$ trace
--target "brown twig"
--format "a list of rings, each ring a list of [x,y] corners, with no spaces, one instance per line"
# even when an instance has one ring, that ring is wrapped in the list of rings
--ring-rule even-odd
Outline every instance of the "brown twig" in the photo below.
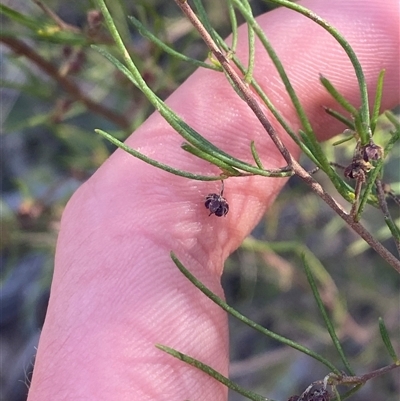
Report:
[[[358,234],[385,260],[400,274],[400,261],[392,254],[379,242],[358,222],[354,221],[353,217],[344,211],[340,205],[326,192],[319,183],[314,180],[308,172],[301,167],[292,156],[278,136],[277,133],[263,112],[257,100],[248,86],[243,81],[232,67],[229,61],[223,54],[189,5],[186,0],[174,0],[195,27],[214,56],[219,62],[226,73],[234,84],[237,90],[261,123],[286,161],[289,167],[319,196]]]
[[[47,16],[53,20],[61,30],[63,30],[75,33],[81,33],[81,30],[78,28],[65,22],[46,5],[41,2],[41,1],[37,0],[33,0],[35,4],[37,4]]]
[[[378,377],[400,367],[400,363],[396,362],[392,364],[373,371],[360,376],[345,376],[347,375],[339,376],[333,374],[329,375],[328,384],[337,386],[340,385],[357,385],[364,384],[371,379]]]
[[[371,235],[369,231],[362,226],[359,222],[355,222],[352,216],[345,212],[339,204],[328,194],[324,190],[321,185],[317,182],[295,161],[293,163],[293,169],[298,176],[318,195],[361,237],[389,264],[400,274],[400,260],[398,259],[391,253],[378,241]]]
[[[339,375],[332,373],[328,374],[324,379],[313,382],[307,388],[300,396],[291,396],[288,401],[325,400],[330,400],[331,398],[327,390],[327,386],[331,386],[332,390],[336,392],[336,387],[342,385],[353,386],[351,391],[364,385],[369,380],[380,376],[400,367],[400,363],[394,363],[360,376],[355,376]]]
[[[0,36],[0,41],[7,45],[14,53],[23,55],[40,68],[44,72],[55,80],[74,100],[83,103],[87,108],[89,110],[109,120],[122,129],[127,131],[130,127],[130,122],[122,115],[96,102],[84,95],[77,84],[67,77],[63,76],[55,66],[41,56],[22,41],[11,37]]]

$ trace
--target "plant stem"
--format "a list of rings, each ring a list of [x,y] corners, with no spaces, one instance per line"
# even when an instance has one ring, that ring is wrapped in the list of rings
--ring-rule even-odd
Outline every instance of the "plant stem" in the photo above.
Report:
[[[366,383],[370,379],[378,377],[382,375],[400,367],[400,363],[397,362],[390,365],[384,367],[365,374],[360,376],[345,376],[345,375],[337,377],[336,378],[334,374],[329,378],[335,382],[329,384],[338,385],[350,385],[357,384],[357,385]]]
[[[319,196],[354,230],[358,234],[388,263],[400,274],[400,260],[398,259],[391,253],[364,228],[360,223],[353,220],[352,216],[345,212],[341,206],[327,193],[324,190],[321,185],[317,182],[294,160],[292,166],[294,172]]]
[[[275,130],[263,112],[258,102],[249,88],[238,75],[231,65],[229,61],[222,53],[189,5],[185,0],[174,0],[198,31],[205,42],[228,76],[232,81],[243,99],[247,103],[270,136],[275,145],[282,155],[289,166],[291,166],[293,158],[277,134]]]
[[[59,70],[52,64],[45,59],[23,42],[17,39],[9,37],[1,36],[0,41],[5,44],[17,54],[21,54],[28,58],[32,62],[36,65],[44,72],[55,80],[74,100],[82,103],[92,112],[102,116],[112,122],[120,128],[127,131],[130,127],[130,122],[122,115],[96,102],[88,97],[80,90],[79,86],[70,79],[60,74]]]

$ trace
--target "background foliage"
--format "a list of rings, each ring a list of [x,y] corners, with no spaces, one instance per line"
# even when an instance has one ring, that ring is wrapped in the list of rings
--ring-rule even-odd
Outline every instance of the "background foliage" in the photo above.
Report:
[[[45,4],[64,21],[80,30],[54,33],[54,23],[36,3],[22,1],[4,2],[10,7],[29,17],[29,21],[18,21],[1,14],[1,96],[2,188],[1,211],[2,239],[1,243],[0,344],[1,348],[0,399],[15,401],[25,399],[34,350],[44,318],[52,275],[54,251],[61,213],[69,197],[102,163],[114,149],[92,130],[99,127],[124,140],[153,110],[146,99],[108,62],[90,47],[90,31],[96,21],[91,2],[65,2],[54,0]],[[398,350],[399,346],[399,276],[372,251],[318,198],[299,179],[293,178],[249,238],[228,260],[223,278],[228,303],[247,316],[270,329],[320,352],[336,364],[339,360],[316,306],[302,267],[300,253],[305,250],[313,253],[319,261],[316,268],[322,285],[321,295],[336,325],[340,338],[356,372],[361,374],[389,364],[390,360],[379,336],[378,317],[383,316]],[[197,59],[206,59],[207,49],[174,3],[156,0],[128,2],[121,1],[108,3],[120,29],[130,41],[132,54],[146,80],[163,100],[193,71],[193,67],[169,57],[141,36],[125,19],[125,15],[135,15],[159,37],[181,52]],[[323,378],[329,372],[313,360],[260,335],[231,319],[231,378],[245,387],[278,400],[285,400],[292,394],[298,394],[312,382]],[[370,382],[351,400],[395,400],[400,391],[400,377],[397,370]],[[362,222],[395,253],[382,222],[380,211],[369,206]],[[223,37],[230,32],[221,2],[206,1],[210,19]],[[390,182],[396,193],[400,192],[399,174],[400,152],[394,150],[385,170],[385,181]],[[352,157],[352,148],[344,145],[334,148],[328,142],[324,147],[330,159],[346,165]],[[24,42],[43,62],[12,51],[5,37]],[[114,113],[110,119],[85,102],[86,98]],[[252,3],[254,14],[267,11],[268,7],[261,0]],[[379,121],[380,135],[385,135],[389,126],[385,118]],[[62,77],[75,85],[75,92],[64,87]],[[390,203],[394,218],[399,218],[398,207]],[[59,75],[54,77],[45,69],[50,64]],[[238,394],[230,393],[230,401],[242,399]],[[320,180],[327,189],[330,185],[321,175]],[[110,39],[104,31],[104,44]]]

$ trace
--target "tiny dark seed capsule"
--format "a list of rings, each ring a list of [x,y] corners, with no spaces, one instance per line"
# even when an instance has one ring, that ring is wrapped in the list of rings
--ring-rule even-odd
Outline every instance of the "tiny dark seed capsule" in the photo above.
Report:
[[[215,194],[211,194],[207,195],[205,203],[205,207],[210,211],[210,215],[214,214],[219,217],[225,216],[228,212],[229,211],[229,207],[228,203],[225,198],[218,194],[213,193]]]
[[[205,206],[210,212],[209,216],[213,215],[214,214],[219,217],[226,216],[229,210],[229,205],[227,201],[223,196],[224,186],[222,180],[222,188],[220,194],[212,193],[207,195],[205,202]]]
[[[375,161],[381,159],[383,155],[383,151],[382,147],[378,146],[372,142],[371,143],[362,148],[362,152],[363,158],[366,162],[372,161],[371,160]]]

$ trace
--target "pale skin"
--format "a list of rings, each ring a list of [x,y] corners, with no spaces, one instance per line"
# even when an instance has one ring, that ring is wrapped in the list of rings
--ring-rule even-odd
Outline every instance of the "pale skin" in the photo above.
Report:
[[[209,288],[223,297],[220,281],[225,259],[244,239],[272,203],[286,180],[253,177],[226,179],[224,195],[229,201],[230,211],[226,217],[210,216],[204,205],[205,195],[219,192],[221,183],[192,181],[171,175],[148,165],[118,150],[102,166],[71,198],[64,213],[56,251],[55,270],[48,312],[39,345],[28,401],[59,400],[227,400],[227,389],[206,375],[155,348],[154,344],[161,343],[197,358],[228,376],[228,331],[226,314],[184,278],[170,259],[169,253],[172,249],[184,264]],[[321,106],[335,106],[318,81],[319,72],[330,79],[354,105],[360,105],[354,73],[344,52],[321,28],[291,11],[280,10],[261,16],[259,20],[282,60],[320,139],[328,139],[345,128],[325,114]],[[227,84],[222,74],[201,70],[194,73],[168,100],[168,104],[187,122],[222,149],[247,161],[251,161],[250,142],[255,141],[265,167],[276,168],[286,165],[249,108]],[[399,8],[397,0],[338,0],[334,1],[310,0],[302,3],[329,21],[341,31],[353,47],[363,65],[369,89],[373,95],[379,69],[386,68],[383,108],[390,108],[399,103]],[[218,169],[180,149],[182,139],[158,114],[154,114],[126,141],[131,147],[172,166],[201,174],[218,174]],[[266,54],[258,47],[255,76],[285,117],[298,129],[298,123],[283,88]],[[298,157],[300,153],[272,119],[270,119],[292,154]],[[242,40],[239,53],[245,55],[246,40]]]

